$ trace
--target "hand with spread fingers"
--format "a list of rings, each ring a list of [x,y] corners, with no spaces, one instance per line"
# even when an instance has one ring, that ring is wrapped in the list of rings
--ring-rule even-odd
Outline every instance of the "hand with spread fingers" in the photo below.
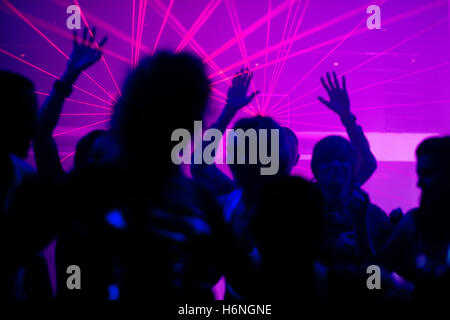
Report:
[[[342,78],[342,88],[340,85],[337,76],[335,72],[333,72],[333,80],[329,72],[327,75],[327,81],[321,76],[321,81],[323,86],[327,92],[330,100],[326,100],[322,97],[318,97],[319,101],[326,105],[330,109],[338,114],[341,118],[346,116],[350,114],[350,102],[348,94],[346,87],[346,80],[344,76]]]
[[[254,92],[247,96],[248,89],[254,74],[247,69],[241,69],[241,71],[235,75],[233,79],[232,84],[228,91],[227,96],[227,107],[237,111],[249,104],[259,92],[259,91]]]
[[[96,31],[94,26],[91,31],[88,40],[88,36],[89,30],[85,27],[82,38],[80,43],[76,30],[73,34],[73,50],[70,56],[67,68],[67,72],[75,74],[79,74],[85,70],[96,62],[101,59],[103,46],[104,46],[107,40],[107,37],[104,37],[98,45],[95,43],[95,39]]]

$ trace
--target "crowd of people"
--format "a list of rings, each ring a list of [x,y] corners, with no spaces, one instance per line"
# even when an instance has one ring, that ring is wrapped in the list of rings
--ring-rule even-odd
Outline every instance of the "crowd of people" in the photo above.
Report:
[[[74,47],[65,72],[43,104],[38,108],[33,83],[22,75],[0,70],[1,116],[0,155],[0,245],[3,258],[0,267],[0,297],[4,299],[53,299],[48,270],[42,251],[49,243],[56,239],[56,299],[130,299],[213,300],[212,288],[224,277],[226,285],[225,299],[239,301],[282,298],[406,300],[440,299],[450,297],[450,165],[450,137],[436,137],[425,140],[417,148],[417,172],[421,198],[417,208],[405,214],[395,211],[389,215],[371,201],[362,187],[376,171],[377,163],[362,129],[351,111],[345,78],[329,72],[321,81],[328,97],[318,99],[339,116],[349,138],[328,135],[314,146],[311,163],[313,182],[291,174],[299,158],[300,137],[271,118],[260,115],[237,120],[234,129],[279,129],[279,169],[277,175],[260,175],[263,163],[230,164],[232,179],[213,164],[191,164],[189,177],[171,161],[171,133],[177,128],[191,128],[194,120],[201,120],[209,99],[211,86],[202,61],[190,54],[162,52],[146,58],[129,74],[107,130],[95,130],[82,137],[76,147],[73,168],[67,172],[62,168],[53,134],[66,99],[79,75],[100,59],[106,39],[95,46],[95,30],[89,37],[86,30],[81,38],[74,33]],[[211,127],[224,133],[240,110],[250,103],[257,93],[247,93],[253,74],[243,68],[233,79],[223,111]],[[373,291],[367,287],[367,266],[379,266],[382,287]],[[74,289],[67,285],[67,267],[77,265],[81,271],[81,289]],[[32,143],[37,169],[24,162]]]

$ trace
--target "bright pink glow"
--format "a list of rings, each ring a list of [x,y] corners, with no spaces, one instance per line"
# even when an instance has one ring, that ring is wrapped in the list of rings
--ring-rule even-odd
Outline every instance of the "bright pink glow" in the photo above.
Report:
[[[186,35],[188,31],[184,27],[173,15],[169,15],[169,24],[182,38]],[[188,43],[195,52],[197,54],[201,57],[206,57],[207,55],[201,46],[193,39]],[[157,13],[163,16],[167,8],[160,0],[154,0],[149,3],[155,5],[156,5],[156,9]],[[213,62],[211,61],[207,64],[224,79],[225,75],[221,71],[219,67]]]
[[[187,31],[181,24],[173,15],[169,15],[169,25],[183,38]],[[203,49],[193,38],[189,43],[189,44],[197,54],[201,57],[207,56],[206,52]],[[156,10],[162,16],[167,9],[163,3],[158,0],[154,0],[149,3],[157,5]],[[217,71],[222,78],[227,78],[221,71],[219,67],[213,61],[209,61],[208,64],[215,70]],[[253,115],[255,113],[246,107],[244,107],[243,110],[245,112]],[[231,84],[230,80],[224,80],[229,84]],[[221,92],[220,95],[227,96]]]
[[[238,16],[237,13],[234,2],[233,0],[224,0],[226,1],[226,5],[230,18],[234,32],[236,35],[241,33],[241,29]],[[247,51],[244,40],[240,38],[239,42],[238,42],[242,57],[244,58],[246,67],[250,69],[250,67],[247,58],[248,56]],[[261,109],[259,103],[259,99],[260,98],[256,97],[257,110],[259,113]],[[251,83],[253,92],[256,92],[256,90],[253,80]]]
[[[357,92],[371,88],[398,80],[426,72],[436,69],[441,68],[445,66],[450,65],[450,61],[448,61],[443,63],[429,67],[423,69],[408,73],[392,78],[377,82],[363,87],[350,91],[349,90],[349,94]],[[304,108],[311,105],[317,104],[321,103],[317,101],[314,102],[313,102],[292,108],[289,111],[290,112]],[[286,113],[287,111],[277,113],[277,117],[282,114]],[[380,108],[376,108],[374,109],[378,109]]]
[[[437,135],[436,133],[400,133],[376,132],[368,131],[365,134],[371,146],[371,150],[378,161],[383,162],[408,162],[415,163],[416,159],[415,150],[418,144],[425,139]],[[296,133],[300,140],[310,141],[308,140],[318,141],[330,135],[336,135],[348,138],[347,133],[343,131],[302,131]],[[302,153],[300,158],[303,160],[310,160],[312,155],[311,153]],[[343,130],[341,126],[339,130]]]
[[[266,110],[269,103],[270,103],[270,99],[273,94],[273,93],[276,88],[282,71],[287,60],[282,60],[281,65],[277,70],[278,64],[276,66],[274,74],[275,74],[275,78],[274,83],[271,90],[270,89],[269,99],[266,106],[265,105]],[[300,17],[298,20],[297,24],[293,33],[293,35],[291,31],[294,24],[292,21],[288,34],[289,36],[289,39],[296,35],[302,23],[305,14],[309,4],[309,0],[306,0],[305,4]],[[293,45],[292,41],[288,46],[288,47],[283,56],[288,56]],[[294,22],[296,18],[299,10],[301,6],[301,2],[299,2],[296,11],[294,15],[294,21],[293,19]]]
[[[406,103],[388,104],[375,106],[371,107],[357,108],[352,108],[352,111],[364,111],[371,110],[384,109],[402,107],[420,106],[427,105],[432,105],[446,103],[450,103],[450,100],[435,100],[431,101],[424,101],[413,103]],[[334,114],[334,111],[323,111],[321,112],[315,112],[292,114],[288,115],[291,117],[310,116],[328,114]],[[288,117],[287,115],[277,115],[276,118],[279,118]]]
[[[222,110],[228,87],[235,73],[244,66],[250,66],[254,74],[253,85],[260,90],[261,114],[267,114],[296,132],[299,138],[301,156],[299,164],[293,172],[311,178],[310,160],[313,147],[320,137],[332,134],[346,135],[338,116],[317,101],[316,96],[326,94],[320,84],[319,77],[329,71],[336,71],[338,76],[346,75],[353,112],[364,129],[378,162],[378,169],[364,187],[373,202],[388,212],[399,206],[406,211],[416,205],[420,191],[416,186],[414,149],[420,141],[430,135],[450,133],[448,122],[450,118],[450,85],[448,81],[450,40],[448,21],[448,0],[430,0],[388,1],[382,6],[380,30],[369,30],[364,26],[359,27],[351,37],[344,41],[346,35],[360,21],[369,16],[366,12],[368,4],[379,4],[380,0],[337,1],[333,0],[259,0],[229,1],[231,9],[219,0],[180,1],[164,0],[150,0],[144,20],[144,0],[137,1],[77,0],[83,7],[84,20],[110,38],[105,48],[105,58],[118,84],[124,81],[132,64],[136,63],[138,47],[141,57],[161,48],[190,50],[207,62],[214,87],[210,95],[211,108],[203,120],[212,123]],[[0,18],[12,31],[1,33],[0,63],[3,69],[11,69],[30,78],[42,92],[49,92],[53,81],[65,67],[66,59],[60,59],[61,53],[43,40],[41,35],[0,0]],[[62,159],[74,150],[74,142],[91,129],[107,127],[107,123],[96,126],[93,122],[110,118],[112,100],[98,90],[89,78],[79,77],[79,86],[105,98],[100,103],[75,88],[72,103],[66,102],[58,130],[63,138],[56,138]],[[66,8],[71,2],[67,0],[53,0],[29,1],[7,0],[64,52],[70,54],[71,34],[65,27]],[[91,75],[115,97],[117,92],[103,63],[92,66]],[[256,115],[256,102],[245,111],[250,115]],[[69,169],[73,156],[62,162]],[[232,122],[248,115],[240,112]],[[301,84],[291,89],[302,78]]]
[[[167,20],[171,12],[172,7],[174,2],[174,0],[170,0],[169,6],[168,7],[164,16],[164,18],[159,31],[155,42],[153,47],[152,54],[154,54],[158,45],[161,35],[167,22]]]
[[[272,10],[270,14],[264,16],[247,28],[240,34],[235,37],[236,38],[231,39],[208,56],[205,58],[204,62],[208,63],[207,62],[215,58],[222,53],[237,43],[239,40],[244,38],[256,30],[263,25],[268,21],[272,19],[281,13],[289,7],[290,0],[287,0]]]
[[[83,126],[68,130],[61,132],[59,132],[53,135],[53,137],[64,135],[72,132],[80,130],[86,128],[98,125],[99,124],[104,123],[111,120],[107,119],[105,120],[104,120],[93,123]]]
[[[249,62],[250,61],[254,60],[268,53],[270,53],[287,44],[295,42],[305,37],[318,32],[326,28],[328,28],[338,23],[366,10],[367,6],[365,6],[354,10],[306,31],[292,38],[277,44],[268,48],[267,51],[260,51],[248,57]],[[447,1],[440,0],[420,7],[388,19],[383,20],[383,25],[386,26],[399,21],[438,7],[443,6]],[[297,56],[323,47],[330,44],[340,41],[344,36],[340,36],[305,49],[301,50],[280,60],[284,60],[289,59]],[[227,72],[242,65],[245,61],[241,60],[221,69],[223,72]],[[368,28],[364,28],[354,33],[357,35],[367,32]],[[268,66],[277,62],[278,60],[269,62]],[[218,76],[218,73],[211,75],[211,78]],[[255,70],[265,66],[260,66],[253,70]]]
[[[221,2],[223,0],[213,0],[208,3],[208,4],[200,14],[196,20],[178,46],[175,51],[178,52],[182,51],[186,46],[189,42],[195,35],[201,27],[207,20],[218,6]]]
[[[263,92],[265,95],[266,90],[266,86],[267,68],[267,62],[268,60],[267,49],[269,45],[270,35],[270,28],[271,20],[269,19],[267,23],[266,36],[265,50],[266,52],[264,60],[265,62],[264,72],[263,85]],[[270,0],[269,0],[268,5],[268,11],[267,15],[270,16],[271,14],[272,1]],[[264,95],[263,98],[263,113],[265,113],[266,99]]]
[[[291,2],[289,5],[289,9],[287,15],[286,22],[285,22],[281,38],[283,42],[284,41],[286,40],[285,35],[288,28],[291,12],[295,2],[295,0],[291,0]],[[267,103],[270,103],[271,97],[271,93],[273,93],[274,80],[276,77],[278,70],[279,65],[277,63],[272,74],[272,77],[270,81],[269,90],[270,93],[268,95]],[[278,50],[276,59],[280,59],[280,55],[285,55],[282,51],[283,47],[280,47]],[[299,8],[301,4],[301,0],[298,3],[297,8],[298,9]],[[297,13],[297,10],[296,11],[294,15],[294,21]],[[266,110],[266,105],[264,105],[264,109]],[[266,93],[264,90],[264,94]]]
[[[139,11],[138,25],[137,44],[136,53],[135,51],[134,65],[137,65],[139,61],[140,52],[141,48],[142,37],[143,33],[143,29],[145,21],[145,17],[147,9],[147,0],[140,0]]]
[[[117,83],[110,69],[108,64],[107,64],[106,60],[102,54],[101,60],[104,63],[107,70],[119,95],[121,95],[121,92]],[[80,10],[81,14],[81,16],[85,24],[89,31],[90,36],[93,36],[93,34],[86,18],[83,12],[83,10]],[[78,2],[78,0],[74,0],[76,5],[78,5],[81,9],[81,7]],[[95,46],[98,48],[99,48],[97,41],[94,41]]]
[[[111,113],[61,113],[60,116],[110,116],[113,114]]]
[[[132,23],[131,42],[131,62],[133,68],[134,66],[134,52],[135,46],[134,42],[135,36],[135,14],[136,0],[133,0],[132,7]]]
[[[291,123],[298,124],[315,127],[321,127],[335,129],[339,129],[343,128],[340,126],[328,125],[330,124],[317,123],[301,121],[285,120],[276,118],[278,119],[275,120],[279,120],[283,122],[287,122]]]
[[[447,17],[414,34],[404,39],[398,43],[383,51],[373,56],[359,64],[355,66],[340,74],[340,76],[347,75],[357,70],[363,66],[369,63],[378,58],[383,56],[389,52],[429,31],[447,21]],[[294,99],[289,103],[291,104],[294,102],[298,101],[322,88],[322,85],[318,85],[312,90],[306,93],[301,96]],[[290,110],[302,109],[300,108],[304,106],[299,106]],[[280,114],[285,112],[280,112],[271,112],[274,114]],[[288,105],[284,105],[278,109],[282,109]],[[312,104],[307,104],[306,106]]]
[[[295,42],[305,37],[318,32],[322,30],[332,26],[342,21],[361,13],[366,11],[367,6],[365,6],[351,11],[347,13],[320,25],[310,29],[298,35],[277,44],[268,48],[267,53],[273,52],[279,48],[293,42]],[[226,72],[241,65],[244,61],[241,60],[232,64],[226,68],[221,71]],[[251,61],[265,54],[266,52],[260,52],[250,56],[249,59]],[[214,57],[214,54],[211,54],[208,58],[210,59]],[[335,37],[335,41],[339,41],[340,37],[336,38]],[[215,73],[212,77],[218,76]],[[236,43],[237,39],[233,44]],[[327,43],[332,43],[331,41]],[[272,11],[272,15],[274,14]]]

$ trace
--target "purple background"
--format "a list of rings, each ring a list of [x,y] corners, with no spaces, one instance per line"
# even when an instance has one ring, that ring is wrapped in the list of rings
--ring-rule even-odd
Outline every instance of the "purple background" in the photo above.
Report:
[[[326,96],[318,78],[327,71],[334,70],[339,74],[348,72],[347,81],[353,110],[368,137],[378,162],[378,170],[364,188],[370,194],[372,201],[388,212],[398,207],[406,211],[417,204],[419,195],[416,183],[414,150],[419,142],[430,135],[450,133],[449,48],[448,0],[375,1],[351,0],[342,1],[328,0],[135,0],[96,1],[78,0],[89,26],[96,25],[98,36],[109,35],[103,60],[87,71],[103,90],[83,74],[76,84],[99,98],[75,89],[70,98],[84,103],[67,101],[56,134],[61,133],[56,137],[65,169],[71,168],[75,143],[85,133],[95,128],[104,128],[107,122],[91,125],[108,119],[111,105],[118,92],[115,81],[120,88],[131,66],[133,42],[137,51],[139,42],[133,34],[133,19],[136,32],[142,24],[140,55],[150,54],[160,33],[157,49],[176,49],[190,30],[196,32],[185,48],[199,54],[210,62],[209,69],[215,88],[206,120],[214,119],[223,106],[227,85],[222,79],[232,76],[243,65],[254,70],[254,87],[262,92],[242,116],[259,112],[271,116],[296,131],[300,141],[301,159],[294,173],[311,178],[309,163],[312,147],[319,138],[332,133],[345,134],[337,116],[318,103],[317,95]],[[47,94],[51,89],[55,78],[12,57],[9,53],[58,77],[63,73],[67,60],[48,40],[69,56],[71,49],[71,33],[66,26],[66,8],[78,1],[53,0],[37,1],[1,0],[0,5],[0,67],[21,73],[32,79],[38,92]],[[381,30],[368,30],[366,26],[366,8],[373,3],[381,6]],[[42,34],[33,29],[24,19],[34,25]],[[145,18],[139,19],[139,12],[145,12]],[[46,96],[39,94],[40,104]],[[226,43],[233,44],[221,50]],[[205,58],[213,53],[214,59]]]

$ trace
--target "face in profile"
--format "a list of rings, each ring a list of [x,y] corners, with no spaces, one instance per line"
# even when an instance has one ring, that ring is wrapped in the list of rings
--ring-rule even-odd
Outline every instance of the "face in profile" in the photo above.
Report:
[[[444,187],[446,182],[448,184],[443,177],[441,170],[439,170],[438,164],[434,161],[432,156],[428,155],[422,155],[418,157],[417,165],[418,183],[418,187],[422,190],[421,197],[421,204],[426,206],[440,200],[445,189]]]

